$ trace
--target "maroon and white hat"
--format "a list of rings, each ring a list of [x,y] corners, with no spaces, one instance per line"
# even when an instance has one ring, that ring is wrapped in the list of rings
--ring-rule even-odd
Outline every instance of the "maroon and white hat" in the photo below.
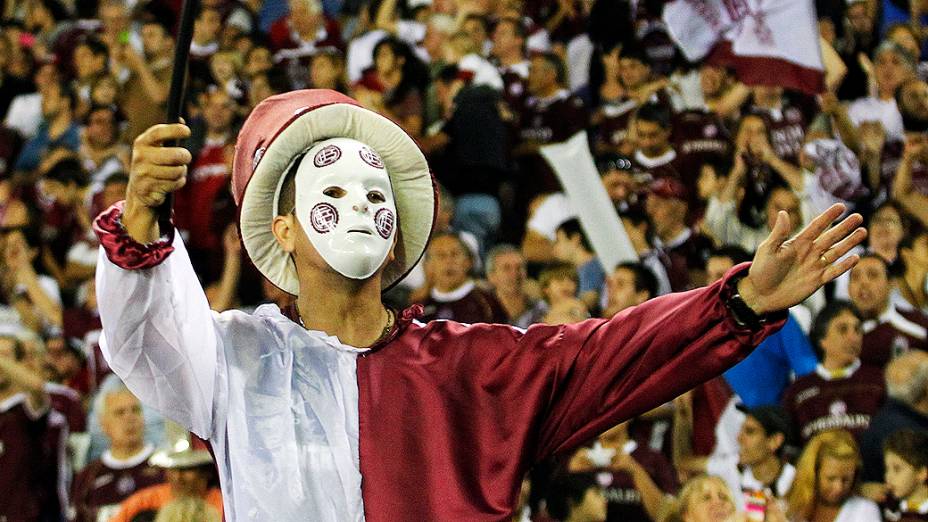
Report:
[[[399,227],[394,259],[384,270],[382,288],[387,289],[401,279],[418,261],[425,251],[434,224],[436,200],[434,182],[423,154],[413,139],[397,125],[385,117],[362,107],[352,98],[331,90],[314,89],[294,91],[270,97],[255,107],[242,127],[236,144],[232,180],[233,197],[239,208],[239,224],[245,250],[260,272],[282,290],[295,295],[299,295],[299,285],[295,267],[290,255],[279,246],[272,232],[272,226],[282,176],[295,157],[319,141],[339,137],[351,138],[367,145],[380,155],[390,177],[395,199]]]

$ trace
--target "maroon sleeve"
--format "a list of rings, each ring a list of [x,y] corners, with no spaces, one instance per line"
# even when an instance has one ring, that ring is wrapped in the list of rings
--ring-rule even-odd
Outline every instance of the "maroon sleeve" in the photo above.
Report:
[[[71,488],[70,498],[72,510],[75,514],[75,522],[95,522],[96,511],[93,507],[89,506],[86,498],[90,491],[93,479],[96,477],[99,466],[99,461],[95,461],[90,464],[75,476]]]
[[[466,325],[447,320],[414,325],[385,348],[358,359],[360,458],[366,518],[370,522],[401,520],[502,520],[510,516],[522,477],[533,464],[546,457],[575,448],[622,421],[645,412],[714,377],[744,358],[756,344],[783,324],[787,312],[771,314],[769,322],[756,332],[737,327],[724,303],[730,278],[748,268],[742,264],[714,285],[684,293],[665,295],[616,315],[610,320],[592,319],[571,325],[536,325],[524,330],[502,325],[480,324]]]
[[[172,245],[174,234],[174,227],[170,227],[162,238],[155,242],[148,244],[141,244],[130,237],[121,221],[125,201],[120,201],[99,215],[93,222],[93,228],[109,260],[114,264],[126,270],[146,269],[159,265],[174,249]]]
[[[749,267],[745,264],[731,270],[724,279],[706,288],[657,298],[618,314],[611,320],[591,320],[560,327],[553,349],[557,350],[554,379],[540,432],[536,456],[541,458],[573,448],[621,421],[641,414],[718,375],[741,360],[767,336],[780,328],[785,320],[786,312],[777,313],[757,332],[737,327],[724,303],[730,289],[729,280]],[[531,327],[523,338],[521,350],[532,350],[551,344],[550,327],[541,327],[544,337],[533,335]]]

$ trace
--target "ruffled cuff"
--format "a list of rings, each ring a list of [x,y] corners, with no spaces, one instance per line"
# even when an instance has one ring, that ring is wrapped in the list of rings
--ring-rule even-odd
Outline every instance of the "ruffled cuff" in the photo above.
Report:
[[[172,225],[158,241],[146,244],[139,243],[130,236],[121,221],[125,202],[120,201],[101,213],[93,222],[93,228],[109,260],[118,267],[127,270],[135,270],[151,268],[160,264],[174,251],[173,242],[175,230]]]

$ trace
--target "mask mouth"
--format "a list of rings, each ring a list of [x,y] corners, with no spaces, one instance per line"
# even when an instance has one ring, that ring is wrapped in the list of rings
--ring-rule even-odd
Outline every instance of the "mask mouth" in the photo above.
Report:
[[[373,236],[373,232],[370,229],[366,228],[357,227],[349,229],[347,233],[359,233]]]

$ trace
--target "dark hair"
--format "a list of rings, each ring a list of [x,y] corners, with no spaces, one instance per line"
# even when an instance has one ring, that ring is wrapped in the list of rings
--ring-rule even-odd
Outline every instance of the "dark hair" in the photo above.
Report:
[[[396,57],[402,57],[404,61],[402,68],[402,78],[399,84],[388,98],[384,100],[386,105],[395,105],[403,101],[411,90],[417,90],[420,94],[425,92],[429,79],[428,70],[426,66],[414,53],[409,45],[394,36],[387,36],[379,41],[375,46],[372,55],[376,58],[377,53],[381,47],[388,46]]]
[[[582,503],[587,491],[593,488],[600,488],[593,473],[560,473],[553,479],[548,489],[546,504],[549,515],[558,520],[567,520],[574,506]]]
[[[458,79],[459,77],[459,67],[455,64],[450,64],[442,67],[435,76],[435,80],[444,84],[449,84]]]
[[[575,283],[579,283],[579,276],[575,267],[569,263],[562,263],[558,262],[549,264],[542,268],[538,278],[539,284],[543,290],[554,280],[567,278],[572,279]]]
[[[64,81],[58,81],[57,83],[59,87],[59,96],[68,99],[70,109],[72,112],[76,110],[78,103],[78,97],[75,91]]]
[[[47,172],[44,176],[44,180],[59,182],[66,185],[75,184],[81,187],[87,186],[89,182],[89,176],[82,166],[79,160],[75,158],[65,158],[54,164]]]
[[[891,452],[913,467],[917,470],[921,468],[928,468],[928,433],[922,430],[906,429],[901,429],[894,432],[884,441],[883,448],[883,452]]]
[[[44,8],[48,11],[51,16],[57,23],[70,18],[68,11],[64,5],[57,0],[40,0],[40,2]]]
[[[617,264],[614,270],[625,269],[631,271],[634,277],[634,287],[636,292],[646,291],[649,299],[657,296],[659,289],[659,284],[657,279],[652,270],[648,268],[640,262],[624,262]]]
[[[112,122],[118,133],[119,126],[124,120],[124,116],[118,106],[114,104],[99,104],[93,103],[84,117],[84,123],[85,125],[89,123],[91,115],[99,111],[104,110],[109,111],[112,116]]]
[[[128,184],[129,180],[129,176],[123,171],[116,171],[109,175],[103,182],[103,186],[105,187],[116,184]]]
[[[854,315],[857,319],[862,321],[862,316],[853,303],[845,300],[838,299],[826,304],[818,313],[813,322],[809,336],[813,349],[819,361],[824,361],[824,352],[821,347],[821,342],[827,334],[830,324],[837,316],[846,311]]]
[[[656,124],[663,129],[670,130],[671,120],[671,111],[666,105],[655,102],[649,102],[639,107],[635,115],[636,121],[648,121]]]
[[[451,238],[455,240],[471,263],[471,272],[475,267],[476,261],[474,255],[474,253],[458,232],[440,232],[435,234],[429,239],[430,245],[435,244],[436,240],[442,238]],[[429,247],[426,252],[426,258],[430,257]]]
[[[169,24],[162,20],[158,18],[147,18],[141,24],[143,27],[147,25],[155,25],[161,28],[165,36],[172,37],[172,32],[173,28]]]
[[[576,218],[572,218],[563,222],[557,227],[557,231],[561,231],[570,239],[575,235],[579,235],[581,244],[584,249],[590,252],[594,251],[578,219]]]
[[[103,56],[108,58],[109,54],[109,49],[104,43],[97,38],[91,35],[85,35],[80,39],[75,47],[86,46],[94,56]]]
[[[295,209],[295,178],[299,166],[309,149],[307,149],[295,156],[288,169],[284,174],[284,179],[282,183],[280,193],[278,196],[278,208],[277,215],[284,216],[292,214]]]
[[[620,218],[624,220],[626,219],[637,227],[643,224],[645,225],[645,237],[649,245],[653,244],[653,227],[648,216],[640,206],[635,207],[630,207],[626,210],[620,213]]]

